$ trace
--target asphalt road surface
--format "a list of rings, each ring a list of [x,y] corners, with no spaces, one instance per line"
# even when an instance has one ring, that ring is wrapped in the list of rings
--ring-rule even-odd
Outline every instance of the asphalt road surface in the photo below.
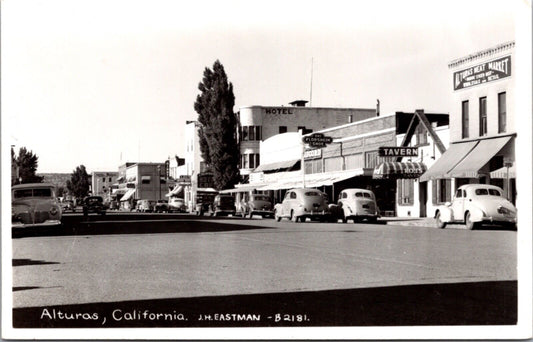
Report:
[[[147,214],[109,214],[103,217],[96,216],[66,215],[61,229],[14,232],[13,247],[13,291],[14,325],[18,327],[162,326],[204,326],[423,325],[516,324],[516,232],[502,229],[460,230],[373,224],[293,222],[268,219],[213,218],[184,215]],[[57,313],[61,311],[81,314],[75,319],[67,319]],[[166,319],[154,316],[159,312],[171,313]],[[253,316],[230,316],[239,313]]]

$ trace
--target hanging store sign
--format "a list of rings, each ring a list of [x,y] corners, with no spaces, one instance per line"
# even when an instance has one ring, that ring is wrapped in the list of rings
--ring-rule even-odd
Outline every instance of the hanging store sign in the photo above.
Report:
[[[321,158],[322,156],[322,150],[320,149],[315,149],[313,150],[309,150],[304,152],[304,159],[314,159]]]
[[[471,67],[454,73],[453,78],[454,90],[458,90],[502,79],[511,76],[511,56],[507,56],[498,59]]]
[[[334,138],[327,136],[322,135],[324,134],[318,133],[311,134],[313,135],[303,137],[303,142],[310,145],[312,147],[324,147],[328,144],[331,144]]]
[[[414,147],[379,147],[379,156],[382,157],[417,157],[418,155],[418,148]]]

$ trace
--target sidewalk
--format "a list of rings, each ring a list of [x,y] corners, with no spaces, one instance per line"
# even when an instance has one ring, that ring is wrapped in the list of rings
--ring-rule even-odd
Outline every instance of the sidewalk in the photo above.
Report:
[[[416,226],[435,227],[435,219],[431,217],[425,217],[421,218],[415,217],[381,217],[377,222],[383,222],[388,225],[393,225],[412,226]]]

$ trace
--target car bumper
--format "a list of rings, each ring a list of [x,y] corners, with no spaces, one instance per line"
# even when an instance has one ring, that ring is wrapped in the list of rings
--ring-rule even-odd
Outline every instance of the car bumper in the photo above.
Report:
[[[15,228],[23,228],[38,227],[57,226],[61,225],[61,221],[59,220],[46,220],[46,221],[39,223],[28,223],[16,222],[12,222],[12,227]]]
[[[317,217],[326,217],[331,215],[331,212],[326,210],[323,210],[319,211],[302,211],[300,215],[297,216],[310,217],[310,218]]]
[[[496,216],[498,217],[492,216],[488,216],[490,217],[483,217],[482,220],[485,223],[496,223],[494,224],[501,223],[512,223],[516,224],[517,223],[517,219],[518,218],[509,216],[510,217],[504,216]]]
[[[266,216],[270,215],[274,215],[274,212],[271,210],[251,210],[251,212],[255,215],[262,215]]]
[[[235,215],[236,211],[234,210],[227,210],[217,209],[214,211],[215,213],[228,214]]]

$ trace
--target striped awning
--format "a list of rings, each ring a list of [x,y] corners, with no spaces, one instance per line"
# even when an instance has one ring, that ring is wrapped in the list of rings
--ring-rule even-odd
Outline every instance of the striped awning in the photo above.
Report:
[[[421,162],[384,162],[379,165],[374,169],[373,174],[373,179],[395,179],[416,178],[420,177],[427,169],[426,165]]]
[[[126,201],[130,199],[135,193],[135,190],[137,189],[129,189],[125,194],[120,200],[122,203],[122,201]]]
[[[507,173],[509,173],[509,178],[516,178],[516,168],[514,162],[513,164],[510,168],[504,167],[500,168],[494,171],[490,172],[490,177],[494,179],[506,179],[507,177]],[[509,172],[506,171],[509,170]]]

